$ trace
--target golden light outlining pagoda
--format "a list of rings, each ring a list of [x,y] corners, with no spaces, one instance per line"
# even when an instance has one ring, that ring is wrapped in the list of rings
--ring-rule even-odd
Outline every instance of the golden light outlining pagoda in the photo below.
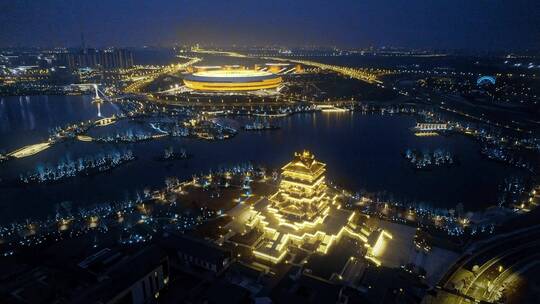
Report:
[[[344,235],[355,238],[363,243],[366,248],[366,256],[379,265],[381,263],[372,255],[375,244],[380,244],[384,238],[392,238],[389,234],[379,230],[372,234],[372,230],[360,223],[358,214],[350,210],[342,209],[340,201],[341,193],[327,186],[325,180],[326,165],[316,160],[312,153],[305,151],[300,153],[295,153],[293,161],[283,166],[278,191],[269,197],[260,199],[242,211],[236,210],[234,228],[237,233],[246,234],[255,230],[261,232],[260,237],[250,246],[255,257],[274,263],[282,262],[290,247],[297,247],[309,252],[323,254]]]

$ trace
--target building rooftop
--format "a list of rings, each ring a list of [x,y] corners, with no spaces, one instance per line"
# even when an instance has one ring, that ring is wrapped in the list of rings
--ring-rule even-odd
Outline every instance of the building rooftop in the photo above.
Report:
[[[295,173],[299,173],[305,175],[310,176],[314,179],[318,177],[324,173],[326,165],[316,160],[315,159],[313,154],[308,151],[304,151],[300,153],[295,153],[293,161],[292,161],[285,165],[282,169],[284,175],[288,176]]]
[[[307,303],[313,304],[320,303],[338,303],[341,289],[342,291],[343,286],[334,283],[308,274],[297,274],[296,271],[302,271],[293,268],[278,284],[271,292],[271,297],[274,302],[279,303],[296,303],[300,304]]]
[[[280,76],[273,74],[269,72],[259,70],[241,69],[211,69],[198,72],[184,76],[184,79],[189,81],[204,82],[252,82],[265,80],[270,79],[276,79],[280,77]]]
[[[231,253],[223,248],[213,243],[191,236],[183,234],[172,233],[162,239],[164,248],[174,249],[182,252],[188,255],[202,257],[207,260],[213,261],[217,263],[222,262],[223,260],[231,257]]]
[[[156,245],[152,245],[141,250],[130,256],[125,256],[118,258],[116,263],[112,263],[107,267],[102,268],[98,278],[99,283],[85,290],[73,303],[94,303],[102,301],[106,302],[114,297],[127,288],[131,286],[166,260],[166,255],[164,251]],[[104,259],[109,259],[118,255],[110,255]],[[110,253],[105,253],[105,257]]]
[[[226,303],[236,304],[250,303],[250,294],[248,290],[237,285],[228,282],[224,280],[217,280],[211,284],[204,290],[203,295],[200,300],[201,303],[215,304],[227,302]]]
[[[132,251],[124,251],[106,248],[93,253],[89,256],[79,256],[78,263],[74,263],[75,256],[65,260],[63,265],[57,260],[50,261],[48,266],[35,267],[18,274],[16,278],[8,281],[0,281],[0,299],[9,299],[9,303],[43,304],[48,303],[89,303],[106,302],[131,286],[141,278],[166,260],[165,252],[153,245]]]

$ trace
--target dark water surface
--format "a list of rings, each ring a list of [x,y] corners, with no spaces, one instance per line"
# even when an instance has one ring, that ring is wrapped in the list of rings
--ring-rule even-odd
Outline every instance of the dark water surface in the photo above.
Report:
[[[25,145],[41,142],[48,137],[49,129],[59,126],[64,126],[71,123],[83,121],[97,117],[97,110],[96,106],[92,104],[90,96],[21,96],[15,97],[11,96],[9,97],[0,97],[0,151],[10,151]],[[109,116],[117,112],[116,106],[106,103],[101,108],[101,112],[103,116]]]
[[[67,142],[56,145],[35,156],[0,164],[0,178],[13,178],[42,164],[56,164],[62,159],[82,157],[112,150],[132,149],[138,159],[107,173],[86,177],[75,177],[58,184],[0,188],[0,224],[18,219],[42,217],[54,214],[55,204],[69,200],[75,207],[135,197],[136,191],[142,192],[145,187],[153,189],[163,186],[165,177],[177,176],[183,179],[221,167],[250,162],[278,168],[290,160],[294,151],[308,149],[314,152],[316,157],[327,164],[329,178],[352,191],[364,190],[372,192],[388,191],[397,199],[409,202],[425,202],[439,208],[454,208],[459,201],[469,210],[479,210],[496,203],[499,187],[506,177],[524,174],[517,169],[486,160],[480,156],[478,143],[462,136],[417,137],[408,129],[416,123],[413,117],[399,116],[363,115],[359,113],[319,113],[315,114],[301,114],[275,120],[273,124],[281,126],[281,130],[260,132],[241,132],[233,139],[222,141],[208,141],[179,138],[167,138],[134,144],[107,144],[80,142]],[[19,146],[36,142],[46,137],[48,128],[70,122],[95,117],[96,110],[88,97],[76,96],[11,97],[1,99],[0,148],[8,151]],[[439,168],[431,171],[417,172],[410,168],[400,155],[406,148],[421,149],[445,149],[455,154],[461,162],[460,166],[452,168]],[[154,160],[169,146],[179,149],[184,148],[195,157],[188,160],[165,162]],[[119,124],[91,130],[98,133],[117,133],[119,127],[150,130],[147,124],[123,122]],[[105,105],[103,111],[110,114],[116,111],[112,105]]]

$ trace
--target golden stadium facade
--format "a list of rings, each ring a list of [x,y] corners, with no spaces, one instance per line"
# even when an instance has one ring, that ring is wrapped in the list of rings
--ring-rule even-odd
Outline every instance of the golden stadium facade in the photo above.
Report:
[[[252,91],[270,89],[275,89],[282,84],[282,78],[278,75],[266,71],[243,69],[220,69],[218,70],[205,70],[188,75],[184,77],[184,84],[189,88],[195,91],[217,92],[224,91]]]

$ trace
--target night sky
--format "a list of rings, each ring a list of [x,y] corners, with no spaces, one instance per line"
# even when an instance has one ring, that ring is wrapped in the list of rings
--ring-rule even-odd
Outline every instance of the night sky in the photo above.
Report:
[[[415,48],[505,50],[540,48],[540,0],[530,0],[335,0],[331,1],[311,0],[264,1],[252,0],[157,0],[153,1],[127,0],[0,0],[0,47],[15,46],[80,46],[83,31],[87,45],[95,47],[187,44],[196,43],[207,45],[280,45],[299,46],[316,45],[349,47],[392,46]]]

